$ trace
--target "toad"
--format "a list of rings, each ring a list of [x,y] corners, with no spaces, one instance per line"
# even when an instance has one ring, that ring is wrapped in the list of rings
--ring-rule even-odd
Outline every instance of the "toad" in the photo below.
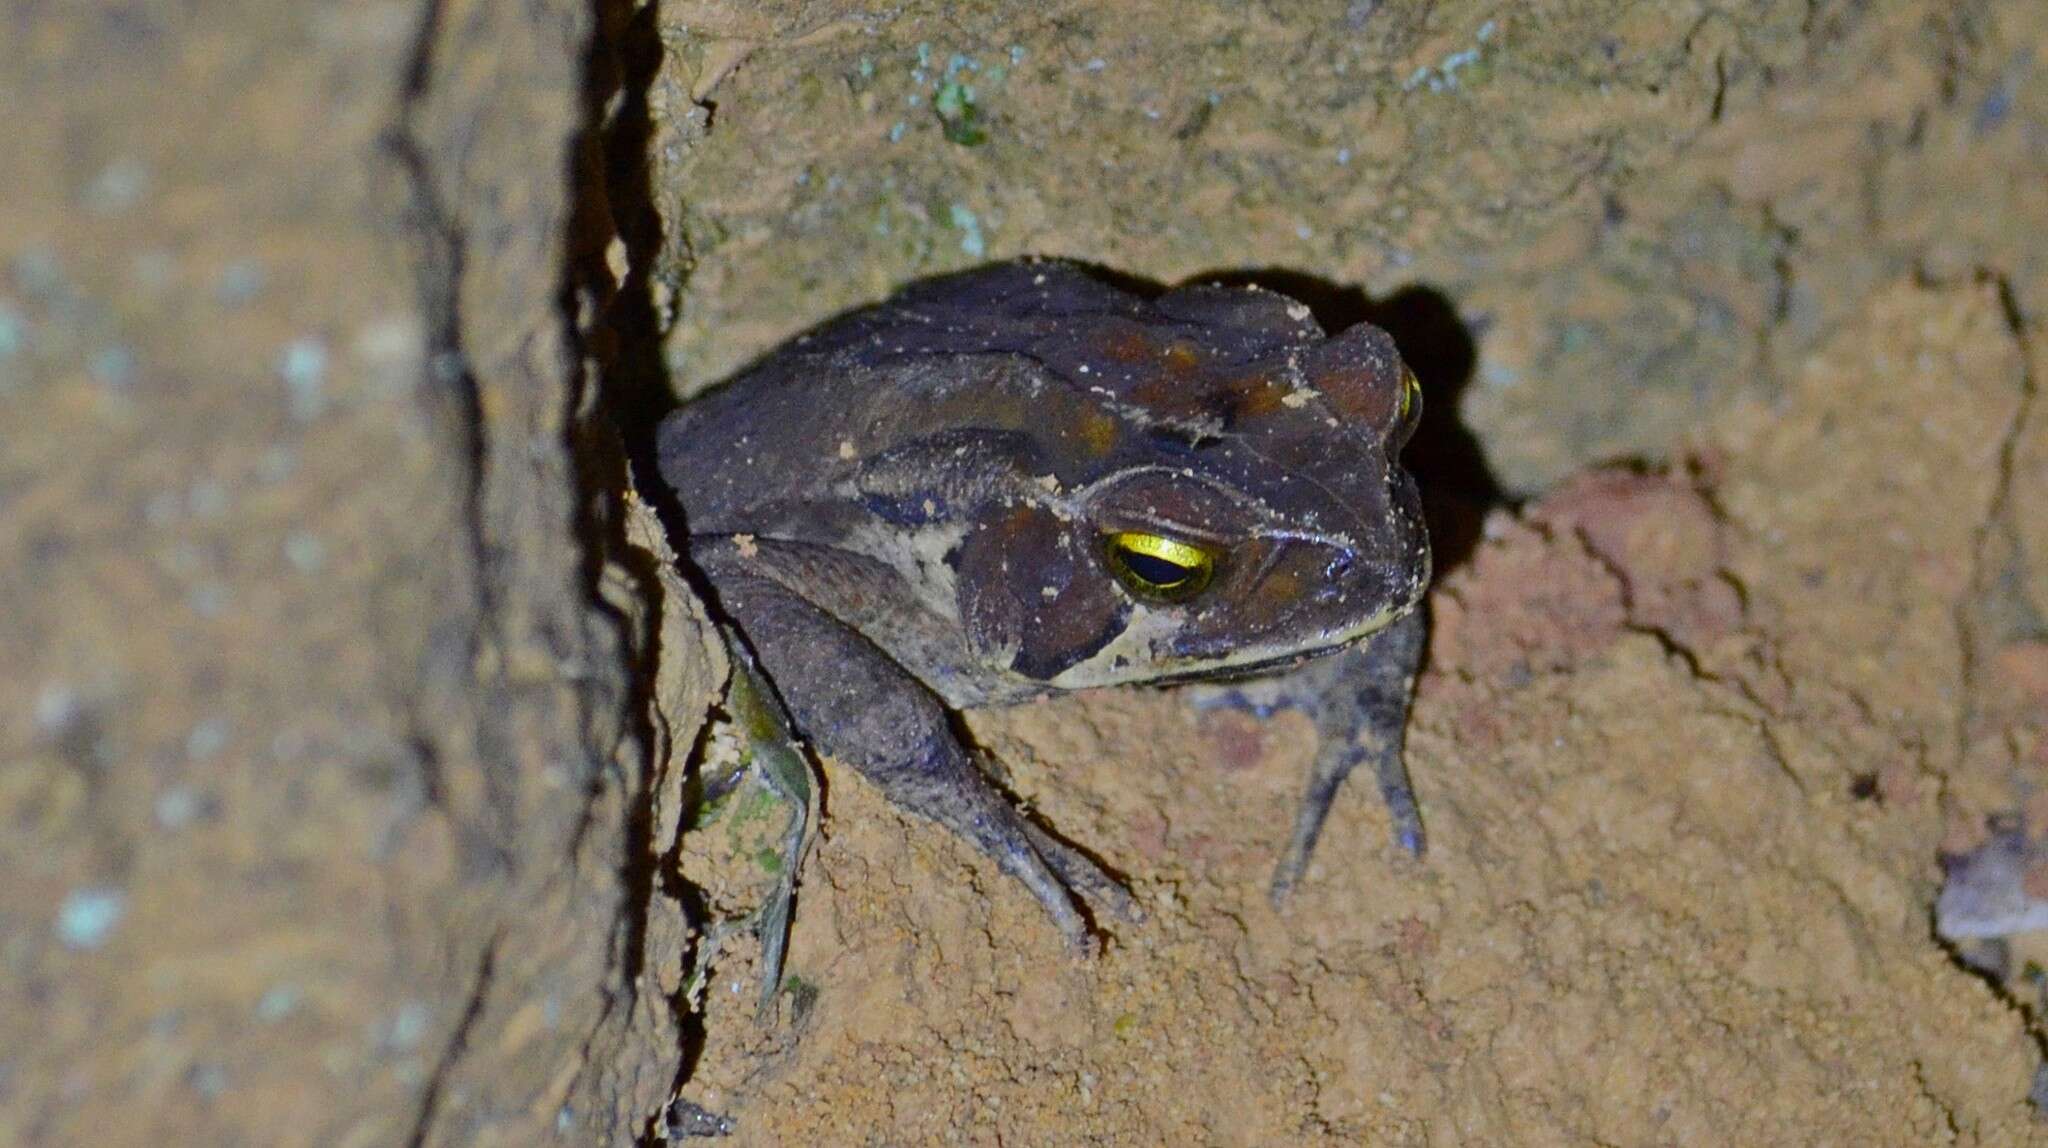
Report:
[[[1257,709],[1295,705],[1311,716],[1322,742],[1271,887],[1277,901],[1302,877],[1339,787],[1358,764],[1371,764],[1400,845],[1419,856],[1424,832],[1402,760],[1404,728],[1424,633],[1417,606],[1430,576],[1430,554],[1415,485],[1398,460],[1420,414],[1419,386],[1386,333],[1365,323],[1327,337],[1304,305],[1262,288],[1198,285],[1141,298],[1061,261],[1016,261],[929,281],[809,332],[670,416],[658,430],[659,469],[684,510],[688,553],[811,747],[856,769],[894,802],[958,834],[1029,890],[1072,945],[1091,944],[1076,894],[1134,919],[1127,891],[1087,855],[1021,813],[988,777],[951,715],[1082,688],[1228,680],[1212,700]]]

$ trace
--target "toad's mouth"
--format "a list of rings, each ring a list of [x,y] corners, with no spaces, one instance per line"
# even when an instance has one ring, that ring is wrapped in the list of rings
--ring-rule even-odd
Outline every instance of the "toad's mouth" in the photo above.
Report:
[[[1237,681],[1289,669],[1336,654],[1387,625],[1383,622],[1379,627],[1306,650],[1280,654],[1244,662],[1205,668],[1197,667],[1147,678],[1147,684],[1167,686],[1200,682],[1212,683]]]
[[[1169,685],[1199,681],[1213,681],[1252,677],[1337,653],[1383,629],[1418,607],[1419,595],[1374,614],[1345,629],[1319,637],[1312,645],[1292,645],[1280,650],[1265,644],[1250,644],[1219,654],[1190,655],[1183,659],[1161,658],[1153,649],[1142,621],[1135,623],[1094,656],[1064,671],[1049,683],[1053,688],[1064,690],[1123,684]]]

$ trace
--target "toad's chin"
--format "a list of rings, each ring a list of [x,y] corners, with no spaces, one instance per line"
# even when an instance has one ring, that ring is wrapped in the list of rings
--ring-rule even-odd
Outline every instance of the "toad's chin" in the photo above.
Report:
[[[1139,608],[1124,631],[1093,656],[1065,670],[1047,683],[1054,690],[1075,690],[1127,684],[1171,684],[1177,682],[1242,677],[1284,667],[1344,649],[1390,625],[1414,608],[1414,601],[1405,599],[1339,630],[1324,631],[1283,642],[1248,642],[1194,655],[1171,655],[1173,634],[1182,623],[1171,611]]]

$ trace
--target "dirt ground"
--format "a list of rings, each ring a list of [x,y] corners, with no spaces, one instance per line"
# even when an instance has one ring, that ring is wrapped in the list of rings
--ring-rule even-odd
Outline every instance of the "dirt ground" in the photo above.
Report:
[[[1836,8],[1803,28],[1782,13],[1646,9],[1612,26],[1442,4],[1416,19],[1390,4],[1353,23],[1250,19],[1230,30],[1166,7],[1007,20],[993,13],[862,25],[701,5],[663,11],[685,49],[667,73],[718,124],[674,159],[677,230],[688,243],[668,361],[687,392],[820,318],[922,272],[1027,251],[1076,255],[1165,280],[1277,266],[1385,299],[1419,283],[1449,299],[1477,346],[1469,389],[1444,376],[1428,331],[1390,326],[1479,440],[1489,482],[1411,450],[1459,491],[1542,492],[1520,512],[1496,508],[1438,586],[1410,753],[1434,847],[1419,866],[1393,851],[1369,793],[1345,801],[1307,886],[1281,914],[1263,896],[1310,746],[1306,726],[1199,715],[1172,693],[1105,691],[973,720],[1020,797],[1130,878],[1151,916],[1091,963],[1067,957],[1029,899],[957,843],[892,811],[853,773],[828,768],[825,830],[803,884],[787,992],[772,1025],[755,1023],[751,963],[728,960],[706,991],[706,1049],[683,1095],[737,1119],[737,1143],[2048,1144],[2026,1099],[2040,1054],[2030,1015],[1957,967],[1928,924],[1940,846],[1962,847],[2048,782],[2048,697],[2025,671],[2048,616],[2048,575],[2035,559],[2048,525],[2048,417],[2035,402],[2048,278],[2039,231],[2048,203],[2016,190],[2044,173],[2043,19],[2018,9]],[[685,849],[684,872],[720,905],[762,878],[714,838]],[[975,86],[987,141],[958,147],[930,103],[960,76]],[[1565,61],[1604,71],[1599,98],[1555,81]]]
[[[1939,854],[1972,846],[1996,813],[2048,832],[2048,403],[2048,8],[2017,2],[1434,3],[863,3],[856,0],[186,4],[0,6],[0,175],[0,1068],[0,1144],[660,1144],[672,1095],[729,1120],[732,1144],[2048,1144],[2034,1105],[2045,1027],[2024,966],[2005,984],[1966,970],[1931,933]],[[1341,799],[1311,873],[1283,912],[1263,894],[1310,751],[1306,724],[1199,714],[1173,691],[1109,690],[970,719],[1021,798],[1128,878],[1149,917],[1077,960],[1012,881],[830,762],[781,992],[757,1014],[754,942],[731,939],[696,984],[690,964],[775,878],[761,802],[701,806],[706,726],[727,668],[667,539],[627,478],[657,413],[811,324],[912,279],[1025,252],[1075,256],[1157,282],[1251,275],[1302,294],[1332,326],[1369,317],[1392,330],[1427,387],[1429,422],[1410,454],[1437,513],[1440,571],[1409,753],[1433,847],[1420,863],[1394,852],[1365,785]]]
[[[1067,957],[1031,902],[962,847],[893,813],[852,774],[831,771],[826,830],[802,898],[791,967],[815,996],[767,1035],[754,1029],[744,964],[711,989],[711,1045],[689,1093],[744,1115],[739,1143],[786,1143],[825,1128],[832,1143],[1904,1144],[2048,1142],[2024,1099],[2039,1053],[2022,1017],[1932,943],[1927,913],[1943,826],[1970,823],[1957,750],[1982,753],[1952,702],[1972,689],[1955,602],[1978,574],[1972,555],[2001,495],[1999,458],[2026,395],[2024,357],[1992,288],[1895,285],[1816,356],[1779,405],[1741,407],[1695,444],[1681,473],[1604,470],[1568,482],[1521,515],[1497,514],[1475,558],[1440,584],[1410,753],[1435,844],[1420,866],[1388,848],[1382,813],[1362,794],[1343,804],[1309,882],[1281,915],[1263,897],[1308,750],[1305,728],[1208,723],[1168,693],[1104,692],[976,722],[1035,808],[1131,876],[1151,916],[1094,963]],[[2015,786],[2009,758],[1970,764]]]

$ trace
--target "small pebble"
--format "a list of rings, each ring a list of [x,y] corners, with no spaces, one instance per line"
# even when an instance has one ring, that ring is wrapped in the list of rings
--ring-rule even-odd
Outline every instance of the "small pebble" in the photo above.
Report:
[[[6,359],[18,354],[25,348],[27,340],[27,319],[8,302],[0,301],[0,359]]]
[[[328,366],[328,353],[324,343],[316,339],[308,338],[295,341],[286,347],[279,358],[277,371],[288,390],[292,417],[301,422],[317,418],[325,409],[324,382]]]
[[[57,940],[67,948],[79,951],[96,950],[105,944],[125,914],[126,894],[121,890],[105,886],[95,886],[75,890],[67,896],[59,909],[55,929]]]
[[[986,246],[978,216],[964,204],[956,203],[949,207],[950,224],[963,233],[959,246],[965,254],[978,259],[985,255]]]
[[[123,157],[108,164],[84,188],[81,197],[82,205],[88,210],[100,215],[113,215],[126,212],[138,204],[149,191],[150,175],[147,166],[131,157]]]
[[[385,1043],[389,1049],[400,1051],[408,1050],[418,1045],[426,1033],[430,1018],[429,1008],[423,1003],[413,1000],[401,1006],[392,1017],[387,1028]]]
[[[198,722],[189,733],[186,742],[186,754],[188,759],[194,762],[203,762],[216,756],[228,744],[230,732],[229,724],[224,718],[212,717]]]
[[[283,983],[271,987],[259,998],[254,1011],[257,1019],[265,1023],[275,1023],[290,1015],[297,1007],[301,998],[301,992],[296,986],[289,983]]]
[[[35,706],[35,716],[38,727],[46,734],[59,734],[70,726],[80,712],[80,705],[75,691],[68,685],[60,682],[45,685],[38,695]]]
[[[208,802],[204,796],[189,786],[176,786],[167,790],[156,799],[153,810],[155,820],[160,828],[175,831],[193,823],[207,812]]]

